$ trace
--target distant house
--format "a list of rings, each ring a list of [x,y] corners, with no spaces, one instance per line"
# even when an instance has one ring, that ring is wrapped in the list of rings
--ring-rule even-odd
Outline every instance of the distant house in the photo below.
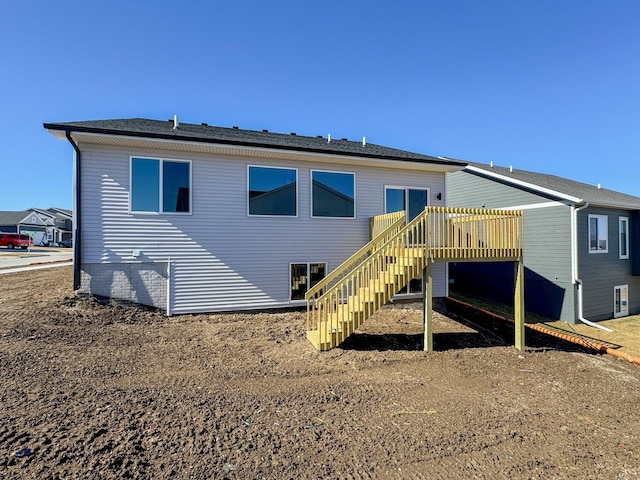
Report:
[[[640,312],[640,198],[555,176],[513,169],[474,163],[467,166],[464,170],[447,175],[448,205],[493,209],[500,208],[523,210],[525,233],[524,263],[526,271],[525,303],[527,311],[573,323],[579,322],[581,318],[592,322]],[[513,270],[510,265],[495,263],[457,264],[450,264],[450,281],[454,282],[455,288],[481,294],[506,303],[510,300]]]
[[[0,211],[0,232],[11,233],[18,233],[18,227],[20,223],[27,215],[29,211]]]
[[[71,210],[53,207],[48,209],[31,208],[23,211],[8,211],[0,212],[0,231],[5,232],[14,232],[28,235],[32,237],[34,245],[55,245],[59,242],[72,237],[72,214]]]
[[[286,307],[309,304],[310,311],[307,338],[320,350],[333,348],[394,295],[435,297],[447,296],[446,260],[463,257],[472,261],[482,255],[518,261],[521,246],[516,227],[506,236],[491,238],[494,248],[480,250],[479,228],[470,228],[482,223],[475,214],[452,213],[445,210],[445,173],[464,169],[465,162],[429,156],[368,143],[320,136],[314,137],[179,123],[176,118],[169,121],[134,119],[53,123],[43,125],[56,137],[70,142],[75,152],[74,288],[80,292],[123,299],[161,308],[172,314]],[[440,228],[474,232],[475,243],[470,247],[429,236],[430,244],[425,243],[427,220]],[[519,212],[498,212],[491,220],[517,226],[522,219]],[[425,349],[431,349],[431,322],[425,319]],[[516,334],[516,344],[522,349],[523,335]]]

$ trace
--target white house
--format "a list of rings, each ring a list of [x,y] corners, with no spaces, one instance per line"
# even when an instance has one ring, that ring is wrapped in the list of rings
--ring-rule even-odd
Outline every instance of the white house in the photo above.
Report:
[[[406,208],[411,218],[427,205],[445,205],[445,173],[462,169],[467,163],[408,152],[360,141],[319,136],[315,137],[199,125],[142,119],[48,123],[43,126],[56,137],[70,141],[75,151],[75,288],[82,292],[129,300],[164,309],[170,314],[284,307],[304,304],[305,291],[369,240],[369,217]],[[446,269],[444,264],[434,265],[433,296],[447,295]],[[420,294],[421,283],[412,281],[406,294]]]

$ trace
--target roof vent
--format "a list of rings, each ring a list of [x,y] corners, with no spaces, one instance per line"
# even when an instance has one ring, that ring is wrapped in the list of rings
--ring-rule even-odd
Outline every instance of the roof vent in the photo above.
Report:
[[[266,133],[270,132],[266,129],[263,129],[262,132]]]
[[[178,115],[174,115],[173,122],[173,128],[174,130],[179,128],[179,126]]]
[[[362,145],[363,147],[366,146],[366,137],[363,136],[362,141]]]
[[[599,182],[597,185],[598,190],[599,189],[601,189],[601,185]]]
[[[343,138],[340,140],[344,141],[348,141],[348,139],[347,138]]]
[[[509,169],[509,170],[512,174],[513,170],[513,166],[510,166]]]
[[[298,135],[294,132],[291,132],[290,135],[294,136]]]
[[[208,123],[203,123],[205,122],[201,123],[202,126],[208,127]]]
[[[327,139],[328,139],[328,143],[332,142],[331,141],[331,135],[329,132]]]
[[[233,126],[232,129],[237,130],[240,128],[237,126]]]
[[[322,139],[323,138],[322,135],[317,135],[317,137],[315,138]]]
[[[490,161],[490,167],[493,168],[494,164],[493,166],[493,161]]]

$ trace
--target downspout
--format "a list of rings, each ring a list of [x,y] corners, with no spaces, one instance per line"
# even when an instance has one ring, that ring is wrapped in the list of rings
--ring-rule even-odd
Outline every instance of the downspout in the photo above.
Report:
[[[75,150],[74,167],[74,207],[73,211],[74,215],[73,223],[74,225],[73,238],[74,260],[74,270],[73,287],[74,291],[80,289],[81,277],[80,273],[81,257],[81,237],[80,233],[81,215],[81,152],[78,146],[72,139],[70,129],[65,129],[65,136]]]
[[[578,265],[578,254],[579,250],[578,245],[578,212],[588,207],[590,202],[585,202],[582,206],[576,208],[572,206],[573,213],[572,218],[572,225],[571,225],[573,233],[572,246],[573,282],[577,285],[578,303],[578,320],[583,323],[592,327],[600,329],[609,332],[613,332],[613,330],[588,320],[583,317],[583,281],[579,278]]]

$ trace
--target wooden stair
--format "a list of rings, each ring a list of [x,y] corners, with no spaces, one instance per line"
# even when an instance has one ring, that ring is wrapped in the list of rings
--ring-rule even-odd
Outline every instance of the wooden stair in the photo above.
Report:
[[[307,339],[319,350],[324,351],[336,347],[352,334],[369,318],[412,280],[421,275],[428,262],[439,261],[479,261],[493,259],[521,259],[523,226],[522,212],[438,207],[426,207],[422,213],[405,225],[405,212],[398,212],[377,217],[379,224],[371,227],[373,239],[340,266],[306,292],[307,308]]]

